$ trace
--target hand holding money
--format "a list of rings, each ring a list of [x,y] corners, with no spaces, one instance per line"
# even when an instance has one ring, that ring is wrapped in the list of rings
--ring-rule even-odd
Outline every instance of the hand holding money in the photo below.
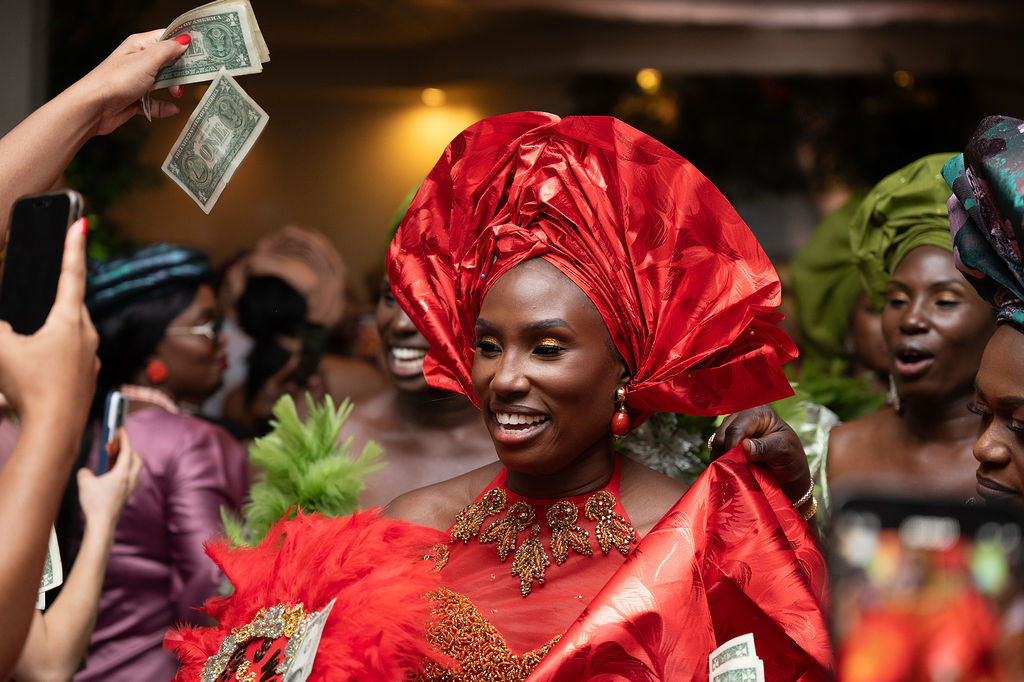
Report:
[[[161,68],[179,58],[187,50],[181,42],[160,40],[163,31],[157,30],[130,36],[103,61],[88,74],[67,90],[67,95],[86,103],[96,110],[93,134],[108,134],[140,111],[138,105],[140,98],[154,87],[155,79]],[[161,118],[178,113],[178,108],[169,102],[158,102],[152,111],[152,115]]]

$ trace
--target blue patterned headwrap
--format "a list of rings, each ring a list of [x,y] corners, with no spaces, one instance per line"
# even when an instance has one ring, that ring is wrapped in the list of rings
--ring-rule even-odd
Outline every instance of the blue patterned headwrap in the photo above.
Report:
[[[172,290],[188,283],[200,283],[210,278],[212,271],[208,257],[199,250],[168,244],[157,244],[141,249],[126,257],[91,262],[89,266],[86,297],[86,303],[91,315],[97,316],[135,301],[158,298]]]

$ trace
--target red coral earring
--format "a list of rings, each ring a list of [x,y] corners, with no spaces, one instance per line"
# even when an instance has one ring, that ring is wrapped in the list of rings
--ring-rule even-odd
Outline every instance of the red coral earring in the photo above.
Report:
[[[616,390],[617,411],[613,416],[611,422],[611,432],[615,438],[619,438],[627,433],[629,429],[630,419],[625,407],[626,393],[625,388],[621,387]]]
[[[168,378],[168,367],[162,360],[152,360],[147,366],[145,371],[148,379],[154,385],[162,383]]]

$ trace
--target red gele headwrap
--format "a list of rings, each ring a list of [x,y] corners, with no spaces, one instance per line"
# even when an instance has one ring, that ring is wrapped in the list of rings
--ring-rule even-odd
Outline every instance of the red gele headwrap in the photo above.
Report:
[[[387,270],[396,299],[432,345],[423,366],[430,385],[464,394],[477,403],[471,380],[475,321],[483,299],[492,284],[513,266],[536,256],[547,260],[577,284],[596,306],[632,376],[626,394],[634,428],[655,411],[718,416],[793,394],[780,366],[797,355],[794,343],[777,326],[780,285],[774,268],[747,227],[716,187],[680,155],[635,129],[611,117],[571,117],[563,119],[547,113],[525,112],[492,117],[474,124],[453,140],[419,189],[388,251]]]

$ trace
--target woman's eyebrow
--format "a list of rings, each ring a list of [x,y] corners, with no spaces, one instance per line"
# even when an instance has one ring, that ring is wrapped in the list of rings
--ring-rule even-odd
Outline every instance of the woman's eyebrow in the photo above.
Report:
[[[566,321],[560,318],[551,318],[528,323],[522,327],[526,330],[544,330],[556,328],[564,328],[569,330],[575,332],[574,328]],[[481,328],[491,330],[497,329],[496,325],[483,318],[477,318],[475,326]]]

